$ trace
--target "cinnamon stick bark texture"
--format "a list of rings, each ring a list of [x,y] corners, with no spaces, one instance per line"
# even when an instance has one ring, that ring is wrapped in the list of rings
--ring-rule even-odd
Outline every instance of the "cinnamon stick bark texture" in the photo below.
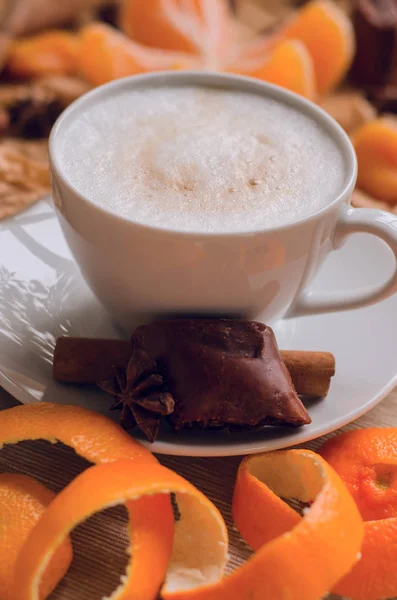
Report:
[[[327,395],[330,387],[331,379],[335,373],[335,358],[331,353],[327,352],[293,351],[281,351],[281,355],[289,372],[295,388],[298,394],[309,397],[323,397]]]
[[[132,347],[129,341],[87,338],[62,337],[57,340],[54,354],[53,367],[53,376],[55,380],[65,383],[88,384],[95,384],[99,381],[111,378],[114,374],[116,369],[125,369],[132,354]],[[335,374],[335,360],[333,355],[328,352],[281,350],[281,356],[289,372],[297,393],[302,396],[315,397],[323,397],[328,393],[332,376]]]

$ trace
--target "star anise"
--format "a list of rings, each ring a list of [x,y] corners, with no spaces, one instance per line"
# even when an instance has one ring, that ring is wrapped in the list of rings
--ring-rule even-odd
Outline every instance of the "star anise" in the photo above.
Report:
[[[129,429],[138,426],[145,434],[152,443],[157,437],[160,425],[161,417],[173,414],[175,403],[171,394],[165,390],[164,378],[157,372],[157,363],[143,348],[135,347],[131,358],[126,369],[117,370],[115,377],[98,383],[99,387],[117,399],[110,410],[121,409],[120,423],[124,428]]]

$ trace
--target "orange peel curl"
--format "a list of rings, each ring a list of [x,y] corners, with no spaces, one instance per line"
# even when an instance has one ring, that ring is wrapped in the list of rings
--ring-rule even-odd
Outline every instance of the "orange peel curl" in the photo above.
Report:
[[[118,425],[103,415],[78,406],[55,404],[43,402],[27,405],[18,406],[1,411],[0,426],[0,448],[8,444],[14,444],[22,441],[43,439],[52,443],[61,442],[73,448],[78,455],[93,463],[111,462],[121,458],[128,458],[137,462],[157,461],[152,453],[134,439]]]
[[[28,537],[18,557],[15,570],[14,597],[20,600],[38,600],[42,577],[54,554],[74,527],[94,513],[120,503],[126,503],[131,523],[131,552],[133,559],[122,582],[112,596],[112,600],[154,600],[162,583],[161,596],[164,600],[258,600],[265,597],[282,600],[292,593],[301,600],[318,600],[356,563],[363,538],[363,523],[356,505],[341,479],[322,457],[307,450],[278,451],[244,459],[239,469],[233,501],[233,517],[243,536],[257,551],[249,561],[229,577],[223,578],[227,557],[227,530],[219,511],[205,496],[180,476],[158,464],[152,455],[106,418],[80,408],[39,404],[4,411],[0,420],[0,445],[26,439],[46,438],[52,441],[61,440],[73,446],[79,454],[100,464],[84,471],[54,499]],[[298,499],[311,505],[302,518],[280,498]],[[180,516],[174,526],[169,498],[170,493],[176,494]]]
[[[26,440],[44,439],[52,443],[61,442],[71,447],[81,456],[92,463],[105,464],[122,459],[128,459],[137,471],[150,469],[150,465],[158,465],[157,461],[150,451],[134,440],[118,425],[102,415],[77,406],[45,403],[18,406],[2,411],[0,419],[0,448],[7,444],[17,443]],[[165,495],[156,495],[143,501],[128,504],[129,519],[134,525],[134,531],[132,548],[135,558],[131,573],[144,589],[156,592],[161,582],[153,569],[153,550],[165,553],[168,546],[167,564],[170,552],[169,541],[172,537],[173,525],[173,514],[169,497]],[[146,583],[135,576],[136,571],[143,573],[153,573]],[[92,502],[97,498],[97,490],[94,495],[91,489]],[[160,558],[157,570],[161,573],[162,565]],[[31,598],[38,598],[36,589]],[[19,600],[23,597],[16,593],[15,598]],[[82,498],[77,498],[78,504]],[[145,543],[148,538],[151,543]]]
[[[256,553],[246,564],[219,583],[171,593],[161,592],[164,600],[250,600],[297,598],[301,600],[318,600],[350,569],[357,560],[363,536],[363,523],[357,508],[341,479],[318,454],[305,450],[287,450],[245,458],[239,469],[233,501],[233,516],[238,528],[247,542],[257,549]],[[281,499],[278,495],[313,503],[303,519]],[[332,565],[329,557],[332,553]]]
[[[46,566],[71,529],[97,511],[125,502],[135,517],[139,517],[140,534],[136,540],[135,522],[133,517],[131,531],[133,560],[121,584],[113,594],[110,600],[152,600],[156,597],[166,572],[166,582],[163,588],[173,594],[172,589],[188,589],[202,579],[215,582],[221,577],[227,560],[227,530],[220,513],[208,499],[188,482],[175,473],[153,461],[139,468],[133,461],[126,459],[89,468],[72,481],[52,502],[28,538],[17,560],[14,594],[18,600],[37,600],[41,577]],[[172,492],[176,494],[181,519],[175,524],[175,538],[166,518],[155,524],[144,507],[162,498],[168,501],[168,495]],[[143,546],[151,560],[150,567],[141,563],[134,554],[134,549]]]

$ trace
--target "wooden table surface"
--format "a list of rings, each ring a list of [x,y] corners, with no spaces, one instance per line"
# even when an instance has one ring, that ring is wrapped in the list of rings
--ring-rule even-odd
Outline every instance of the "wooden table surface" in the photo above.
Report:
[[[117,586],[120,576],[124,571],[127,559],[125,551],[129,540],[126,531],[126,515],[123,507],[116,507],[105,511],[91,518],[72,533],[74,560],[68,573],[51,596],[51,600],[93,600],[110,594]],[[188,479],[205,493],[216,504],[223,514],[229,529],[230,547],[230,570],[238,567],[250,556],[251,550],[240,538],[232,524],[230,508],[236,472],[242,457],[218,458],[196,458],[163,456],[158,458],[163,464],[173,469]],[[60,490],[89,464],[78,456],[70,449],[60,444],[52,445],[43,441],[38,442],[28,442],[6,447],[0,451],[0,471],[27,473],[35,477],[48,487],[56,492]],[[344,429],[373,426],[384,427],[397,425],[397,387],[391,394],[369,413]],[[17,405],[17,401],[0,388],[0,410]],[[316,450],[325,438],[320,438],[304,446]],[[329,595],[329,600],[337,598]]]

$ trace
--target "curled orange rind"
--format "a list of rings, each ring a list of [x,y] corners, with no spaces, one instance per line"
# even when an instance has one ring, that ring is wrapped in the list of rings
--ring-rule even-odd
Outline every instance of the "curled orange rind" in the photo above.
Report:
[[[253,558],[230,576],[216,584],[206,585],[189,590],[179,590],[173,594],[162,592],[164,600],[250,600],[298,598],[302,600],[317,600],[325,594],[343,574],[347,573],[357,559],[363,536],[363,523],[356,506],[342,481],[321,457],[312,452],[304,450],[289,450],[269,453],[247,458],[242,463],[239,469],[233,501],[233,517],[242,535],[257,551]],[[278,496],[313,502],[303,519]]]
[[[137,442],[117,424],[104,416],[78,406],[54,404],[42,402],[34,404],[19,406],[2,411],[0,419],[0,448],[8,444],[14,444],[22,441],[43,439],[52,443],[61,442],[73,448],[75,452],[90,462],[95,463],[111,462],[121,458],[128,458],[137,462],[157,461],[150,451]]]
[[[74,447],[80,455],[98,464],[82,473],[54,498],[30,532],[17,558],[11,600],[38,600],[43,579],[49,565],[73,528],[96,512],[121,503],[126,503],[130,519],[131,561],[119,586],[112,596],[112,600],[155,600],[160,587],[162,600],[261,600],[266,597],[278,600],[297,596],[301,600],[318,600],[356,563],[363,536],[363,523],[357,507],[340,478],[322,457],[310,451],[296,450],[274,452],[244,459],[239,469],[233,501],[233,517],[243,536],[257,551],[253,558],[229,577],[224,578],[228,544],[226,526],[218,510],[202,493],[180,476],[159,464],[153,456],[108,419],[77,407],[37,404],[3,411],[0,420],[0,445],[27,439],[45,438],[52,442],[60,440]],[[309,503],[303,518],[280,498],[290,498]],[[171,492],[176,496],[179,516],[174,523],[170,499]]]
[[[17,557],[29,534],[43,514],[45,509],[56,495],[32,478],[25,475],[0,473],[0,598],[4,600],[13,600],[12,592],[14,583],[14,568]],[[67,536],[63,543],[59,546],[43,576],[43,580],[40,586],[39,598],[44,598],[49,595],[66,572],[72,560],[72,549],[70,540]]]
[[[164,592],[172,595],[175,589],[187,590],[201,580],[216,581],[222,576],[227,558],[227,531],[221,515],[212,503],[200,492],[180,476],[155,462],[140,468],[131,460],[120,460],[110,464],[103,464],[89,468],[76,478],[54,499],[28,538],[17,560],[14,596],[20,600],[36,600],[43,571],[62,542],[73,528],[94,513],[114,505],[126,502],[128,509],[133,508],[134,516],[131,523],[131,549],[132,561],[121,584],[111,597],[112,600],[152,600],[157,597],[157,593],[165,576]],[[164,508],[171,492],[175,493],[181,518],[175,525],[175,536],[167,518],[155,524],[143,508],[149,504],[153,506],[160,498],[165,501],[161,515],[165,518]],[[150,560],[150,565],[141,563],[135,552],[142,547]],[[139,525],[139,536],[135,528]]]
[[[346,432],[326,442],[320,450],[321,454],[340,475],[354,499],[364,519],[364,539],[361,551],[361,559],[350,572],[337,585],[334,591],[353,600],[378,600],[397,596],[397,572],[395,566],[397,562],[397,428],[369,428]]]
[[[121,459],[127,459],[136,471],[149,469],[150,464],[157,465],[157,461],[151,453],[127,434],[121,427],[104,416],[77,406],[38,403],[30,405],[20,406],[2,411],[0,419],[0,448],[7,444],[17,443],[26,440],[44,439],[52,443],[59,441],[71,447],[81,456],[92,463],[105,464]],[[134,525],[133,549],[135,556],[133,574],[137,568],[141,573],[152,573],[153,551],[159,551],[159,567],[161,571],[161,551],[165,553],[172,535],[173,525],[172,507],[168,496],[161,495],[148,498],[142,503],[137,502],[127,506],[130,520]],[[157,591],[160,584],[154,573],[142,587],[149,586],[154,595]],[[98,490],[94,487],[89,493],[93,502],[100,497],[100,486],[98,481]],[[38,582],[33,595],[25,597],[37,598]],[[47,559],[42,567],[40,577],[48,564]],[[68,508],[72,508],[73,502],[70,507],[64,505],[65,515],[68,514]],[[82,498],[76,497],[74,501],[80,505]],[[148,536],[151,540],[151,544],[143,543]],[[15,594],[15,600],[22,600],[22,596]]]

